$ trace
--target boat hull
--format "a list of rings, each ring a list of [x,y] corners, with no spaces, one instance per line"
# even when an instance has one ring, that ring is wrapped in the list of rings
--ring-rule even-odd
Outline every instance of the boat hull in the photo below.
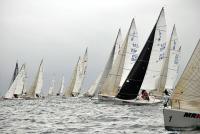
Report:
[[[166,108],[164,109],[163,110],[164,121],[165,129],[168,130],[172,131],[181,130],[199,130],[200,128],[200,113],[192,113],[188,111],[184,110],[180,110],[174,109]]]
[[[146,105],[157,105],[163,102],[163,101],[159,99],[153,98],[151,98],[151,96],[149,101],[147,100],[136,99],[130,100],[124,100],[116,98],[115,98],[114,102],[115,100],[115,104],[120,104],[135,105],[139,106]]]

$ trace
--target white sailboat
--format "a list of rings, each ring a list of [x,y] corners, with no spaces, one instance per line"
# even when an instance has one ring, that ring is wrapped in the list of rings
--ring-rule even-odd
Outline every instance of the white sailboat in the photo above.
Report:
[[[138,45],[138,36],[136,28],[134,19],[133,19],[130,26],[129,30],[123,43],[115,60],[114,61],[113,65],[108,75],[108,77],[102,88],[102,91],[100,95],[99,94],[99,99],[104,100],[112,100],[114,99],[125,80],[129,73],[132,67],[137,59],[139,54],[140,48]]]
[[[38,71],[35,78],[34,82],[30,90],[29,90],[24,98],[28,98],[26,99],[31,98],[37,98],[41,96],[41,94],[40,96],[43,84],[43,60],[42,60],[39,66]]]
[[[116,37],[114,45],[110,54],[107,62],[105,67],[103,71],[97,78],[88,91],[85,95],[89,97],[95,97],[92,99],[96,98],[97,100],[98,94],[101,94],[101,91],[100,90],[103,84],[108,76],[108,74],[113,64],[114,59],[115,59],[119,52],[120,46],[122,42],[121,28],[120,30],[119,28],[118,32],[117,37]]]
[[[77,96],[79,95],[81,88],[83,84],[83,83],[86,73],[88,58],[88,52],[87,47],[84,55],[82,59],[81,57],[80,60],[79,60],[77,69],[76,78],[73,90],[72,91],[72,96],[76,97]]]
[[[25,64],[23,64],[19,72],[11,85],[9,89],[5,95],[4,98],[7,99],[20,98],[22,96],[22,92],[24,87],[25,79]]]
[[[95,81],[87,91],[84,95],[86,97],[94,97],[95,95],[96,90],[102,76],[102,73],[100,73],[100,74]]]
[[[51,84],[48,91],[48,96],[52,96],[53,95],[53,91],[55,87],[55,82],[54,78],[51,82]]]
[[[58,96],[63,94],[64,86],[64,77],[63,75],[60,87],[58,92],[57,95]]]
[[[72,91],[74,88],[75,83],[76,79],[76,77],[78,65],[80,58],[80,56],[75,67],[74,68],[71,79],[70,78],[70,82],[69,85],[65,91],[64,95],[63,96],[67,97],[71,97],[72,95]]]
[[[195,129],[199,129],[200,127],[200,88],[199,90],[200,84],[200,68],[199,70],[200,64],[200,39],[187,65],[176,86],[170,100],[171,100],[171,105],[163,109],[164,120],[165,128],[168,130],[182,130]]]

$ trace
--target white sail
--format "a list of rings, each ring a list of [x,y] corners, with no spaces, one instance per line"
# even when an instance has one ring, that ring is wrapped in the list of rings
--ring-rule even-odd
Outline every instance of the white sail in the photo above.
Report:
[[[148,91],[157,89],[158,88],[161,74],[161,72],[165,59],[164,57],[166,53],[167,48],[166,43],[166,23],[165,18],[164,9],[162,9],[157,22],[156,24],[156,28],[154,40],[153,46],[149,62],[145,76],[142,84],[141,89],[144,89]]]
[[[63,94],[64,86],[64,77],[63,75],[60,87],[58,94],[58,95],[62,95]]]
[[[66,90],[65,91],[64,96],[67,97],[71,97],[72,95],[72,91],[73,91],[76,79],[78,66],[80,60],[80,56],[78,60],[78,61],[75,67],[74,68],[70,82],[70,83]]]
[[[168,69],[166,82],[165,87],[165,89],[174,89],[175,87],[175,81],[176,83],[179,68],[180,62],[181,45],[179,43],[177,35],[175,26],[174,26],[171,39],[170,42],[171,46],[170,51],[169,60]]]
[[[24,75],[25,69],[25,65],[23,65],[21,69],[20,70],[20,71],[17,75],[10,87],[6,94],[5,94],[4,98],[10,99],[14,97],[14,94],[16,90],[19,91],[22,91],[24,87],[24,79],[25,79]],[[19,93],[21,94],[23,92]]]
[[[103,84],[104,84],[106,79],[107,79],[109,72],[111,69],[114,62],[114,57],[115,57],[114,55],[119,53],[120,48],[119,51],[118,49],[116,54],[116,50],[115,50],[118,43],[121,39],[117,39],[119,38],[123,38],[121,36],[121,30],[119,29],[116,39],[111,52],[110,53],[108,60],[102,74],[98,84],[97,85],[95,91],[96,89],[95,97],[97,97],[99,93],[100,95],[102,91],[103,93],[102,88]],[[119,45],[117,46],[122,46],[120,45]]]
[[[120,48],[119,52],[115,60],[114,61],[114,62],[110,71],[109,72],[107,77],[100,90],[101,90],[100,96],[107,96],[111,97],[116,96],[117,93],[119,89],[119,86],[121,79],[123,68],[124,63],[125,59],[125,55],[127,48],[127,42],[128,34],[125,39],[125,40]]]
[[[131,70],[135,63],[139,55],[142,48],[138,44],[138,35],[134,19],[133,19],[131,23],[130,28],[127,34],[128,37],[126,39],[128,40],[124,42],[128,43],[127,44],[127,49],[125,55],[125,60],[124,64],[123,71],[121,79],[120,84],[119,86],[121,87],[126,79]]]
[[[25,64],[23,64],[20,70],[19,77],[16,88],[14,92],[14,94],[18,96],[22,95],[24,87],[26,74],[25,69]]]
[[[200,88],[199,90],[200,84],[200,44],[200,39],[188,63],[176,86],[171,98],[172,102],[172,108],[189,110],[190,111],[196,112],[200,112]]]
[[[48,95],[51,96],[53,95],[53,91],[55,87],[55,82],[54,78],[51,82],[51,84],[48,91]]]
[[[33,84],[31,88],[27,94],[28,97],[34,97],[32,98],[39,97],[39,95],[40,95],[43,84],[43,59],[41,62],[37,73]]]
[[[76,96],[80,93],[81,87],[82,87],[86,72],[87,67],[88,57],[87,48],[85,52],[85,53],[83,57],[84,58],[80,58],[80,61],[79,61],[77,70],[76,79],[73,91],[72,90],[72,95],[75,96]]]
[[[102,76],[102,73],[100,73],[100,74],[91,86],[85,94],[85,96],[93,97],[95,95],[97,87]]]

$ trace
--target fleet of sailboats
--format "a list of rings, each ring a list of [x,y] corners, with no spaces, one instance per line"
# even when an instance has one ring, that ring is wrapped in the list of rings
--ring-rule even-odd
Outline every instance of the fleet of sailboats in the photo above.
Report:
[[[139,44],[138,34],[134,18],[132,19],[131,24],[124,40],[122,40],[121,29],[119,29],[113,46],[111,50],[105,66],[102,72],[97,77],[88,90],[84,93],[84,97],[87,97],[101,101],[111,101],[122,104],[141,105],[153,105],[158,104],[164,101],[165,105],[163,111],[165,127],[168,130],[175,130],[196,129],[200,127],[200,92],[199,88],[200,72],[199,65],[200,67],[200,39],[186,67],[179,80],[177,79],[178,77],[180,63],[181,45],[178,38],[175,25],[174,26],[168,43],[167,40],[167,28],[164,8],[162,8],[158,18],[144,46]],[[43,59],[41,61],[31,88],[27,92],[25,87],[26,75],[26,66],[24,63],[19,70],[18,63],[17,61],[16,63],[14,71],[8,90],[3,98],[6,99],[34,99],[41,98],[41,93],[43,86]],[[77,62],[73,69],[72,76],[66,89],[64,91],[64,76],[63,76],[56,94],[57,96],[70,97],[79,97],[86,75],[88,60],[88,48],[86,48],[84,55],[79,57]],[[48,92],[48,96],[53,96],[55,91],[55,78],[51,82]],[[167,96],[166,100],[163,99]]]

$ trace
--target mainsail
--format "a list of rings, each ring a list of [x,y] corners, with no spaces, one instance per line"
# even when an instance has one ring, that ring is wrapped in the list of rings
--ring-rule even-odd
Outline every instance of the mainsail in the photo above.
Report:
[[[119,49],[116,53],[116,46],[120,46],[122,42],[122,39],[121,30],[119,29],[116,39],[111,52],[110,53],[108,60],[105,67],[103,71],[100,79],[96,87],[95,92],[95,97],[97,97],[99,93],[100,95],[102,91],[101,90],[102,86],[105,82],[106,78],[107,79],[109,71],[110,71],[114,62],[115,53],[116,54],[120,53],[119,52]]]
[[[149,62],[145,76],[142,84],[141,89],[144,89],[148,91],[153,90],[157,90],[160,85],[160,79],[162,76],[162,67],[164,67],[165,62],[165,58],[164,58],[166,54],[167,47],[166,40],[166,24],[165,17],[164,8],[162,8],[157,22],[156,25],[155,38],[154,36],[153,46]]]
[[[72,95],[72,91],[74,88],[75,83],[77,74],[77,70],[80,59],[80,56],[78,60],[78,61],[73,71],[69,86],[67,88],[65,91],[64,96],[67,97],[71,97]]]
[[[200,112],[200,88],[199,90],[200,84],[200,39],[186,67],[177,84],[175,88],[171,98],[172,104],[172,108],[179,109],[183,109],[195,112]]]
[[[167,72],[167,77],[165,87],[165,89],[170,89],[170,90],[175,88],[175,81],[176,83],[179,68],[180,62],[181,45],[180,44],[178,40],[178,36],[177,35],[175,26],[174,26],[170,42],[171,46],[170,50],[169,61]]]
[[[127,32],[127,37],[125,42],[127,43],[127,49],[125,55],[125,60],[123,68],[123,71],[121,79],[119,86],[120,87],[122,86],[127,77],[135,63],[140,53],[141,49],[141,48],[138,44],[138,35],[134,19],[133,19],[130,26],[128,33]]]
[[[83,83],[86,73],[88,58],[88,52],[87,47],[84,55],[83,58],[80,58],[78,65],[76,77],[74,88],[73,87],[72,94],[74,96],[78,96],[80,92],[81,88],[83,84]]]
[[[20,71],[17,75],[15,79],[11,85],[9,89],[5,95],[4,98],[6,98],[10,99],[14,97],[18,97],[19,96],[14,96],[16,90],[17,91],[22,91],[24,87],[24,83],[25,75],[24,76],[25,72],[25,65],[23,65],[20,70]],[[15,95],[21,95],[22,93],[22,92],[18,94]]]
[[[113,60],[114,62],[120,50],[121,44],[122,46],[123,39],[122,38],[121,29],[119,29],[118,32],[116,39],[114,45],[115,43],[115,47],[114,58]]]
[[[33,84],[31,88],[27,94],[28,97],[33,97],[33,98],[41,96],[40,95],[43,84],[43,59],[41,62],[37,73]]]
[[[64,86],[64,77],[63,75],[60,87],[58,92],[57,95],[62,95],[63,94]]]

